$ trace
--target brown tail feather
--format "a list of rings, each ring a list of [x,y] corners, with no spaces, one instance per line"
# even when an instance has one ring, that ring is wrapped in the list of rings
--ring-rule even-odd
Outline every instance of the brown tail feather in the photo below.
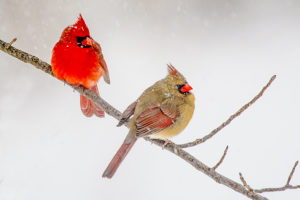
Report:
[[[129,132],[122,145],[111,161],[106,169],[101,177],[112,178],[119,166],[126,156],[132,147],[135,143],[137,139],[135,135]]]
[[[81,95],[80,96],[80,105],[82,113],[87,117],[91,117],[94,113],[97,117],[104,117],[104,111],[87,98]],[[93,87],[90,89],[99,95],[99,93],[97,85]]]

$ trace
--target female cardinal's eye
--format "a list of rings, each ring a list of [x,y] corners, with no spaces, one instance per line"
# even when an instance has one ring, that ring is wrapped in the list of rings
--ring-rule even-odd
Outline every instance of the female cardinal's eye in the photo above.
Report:
[[[88,38],[91,38],[89,36],[79,37],[80,36],[76,37],[77,42],[77,46],[81,47],[82,48],[89,48],[92,46],[90,45],[86,45],[81,43]]]

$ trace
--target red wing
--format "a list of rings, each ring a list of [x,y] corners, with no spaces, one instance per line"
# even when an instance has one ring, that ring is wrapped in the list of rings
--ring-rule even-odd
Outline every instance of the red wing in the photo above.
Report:
[[[100,65],[102,68],[104,72],[103,77],[105,82],[109,84],[110,84],[110,78],[109,73],[106,62],[105,62],[102,52],[99,42],[98,44],[94,39],[93,41],[93,47],[94,49],[97,53],[98,54],[98,58]]]
[[[108,69],[105,61],[103,57],[100,61],[100,65],[101,65],[104,71],[103,77],[105,82],[108,84],[110,84],[110,78]]]
[[[142,137],[153,134],[159,132],[173,124],[176,118],[177,114],[173,110],[173,113],[170,109],[164,108],[162,108],[158,106],[154,106],[147,109],[138,116],[136,120],[137,131],[136,132],[136,136],[141,137]],[[163,112],[165,111],[163,110],[168,110],[168,114]]]

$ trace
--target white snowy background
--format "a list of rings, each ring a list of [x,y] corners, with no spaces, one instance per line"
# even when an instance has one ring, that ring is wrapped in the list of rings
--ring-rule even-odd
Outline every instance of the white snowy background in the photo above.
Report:
[[[0,0],[0,40],[9,41],[15,37],[19,38],[14,46],[39,57],[49,63],[53,47],[58,40],[63,29],[77,20],[78,14],[82,13],[93,37],[101,44],[111,77],[111,85],[107,85],[101,78],[99,85],[101,96],[118,109],[122,111],[140,95],[142,91],[167,74],[166,64],[170,62],[182,72],[194,89],[196,100],[195,114],[189,125],[180,136],[173,139],[177,143],[184,143],[203,136],[216,127],[256,94],[274,73],[278,78],[260,100],[211,140],[188,151],[212,167],[219,159],[225,147],[229,145],[228,156],[217,171],[239,182],[238,172],[242,172],[250,185],[255,188],[283,186],[294,163],[300,156],[300,88],[300,2],[296,0],[272,1],[251,0],[247,1],[229,0],[186,1],[182,0],[153,1],[123,0],[84,1],[66,0],[41,1],[27,0]],[[108,115],[105,119],[86,118],[81,114],[79,106],[79,94],[47,74],[0,51],[0,200],[49,200],[150,199],[207,199],[242,200],[248,198],[214,181],[169,152],[141,139],[136,144],[113,178],[109,180],[101,178],[101,174],[121,144],[127,132],[126,127],[116,128],[117,121]],[[263,194],[273,200],[287,199],[300,200],[300,190]],[[300,184],[300,168],[295,173],[291,184]]]

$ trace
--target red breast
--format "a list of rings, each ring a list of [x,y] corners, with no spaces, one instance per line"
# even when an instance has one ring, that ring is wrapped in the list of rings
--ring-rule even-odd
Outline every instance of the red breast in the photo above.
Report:
[[[51,62],[54,75],[59,79],[64,80],[71,84],[76,85],[82,85],[87,88],[90,88],[96,85],[98,81],[103,74],[104,71],[101,67],[98,54],[91,44],[92,40],[89,33],[89,30],[84,21],[81,15],[80,15],[77,22],[73,25],[68,27],[64,30],[62,34],[59,43],[58,41],[53,49],[52,59]]]

